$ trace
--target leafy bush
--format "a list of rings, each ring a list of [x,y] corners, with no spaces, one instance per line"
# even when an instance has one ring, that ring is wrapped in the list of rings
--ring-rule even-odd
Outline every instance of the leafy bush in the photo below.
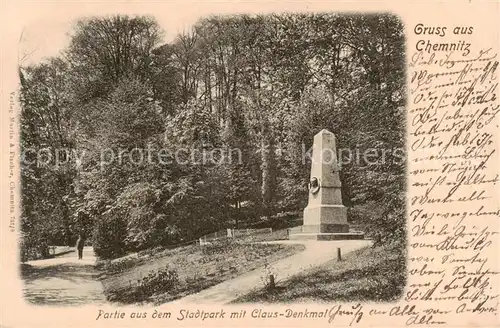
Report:
[[[37,250],[35,246],[31,245],[24,240],[22,240],[20,244],[20,258],[23,263],[30,260],[34,260],[37,259]]]
[[[104,259],[116,258],[125,254],[125,247],[126,227],[122,219],[117,215],[113,215],[107,211],[108,214],[104,216],[101,220],[98,220],[94,231],[93,242],[94,250],[97,256]]]
[[[20,258],[21,262],[25,262],[31,260],[35,260],[49,258],[51,255],[49,246],[44,235],[44,234],[40,233],[36,234],[32,234],[30,237],[32,238],[27,238],[24,235],[20,243]]]
[[[157,294],[165,293],[171,290],[177,286],[179,282],[177,271],[169,269],[168,264],[165,268],[157,271],[152,271],[145,277],[140,280],[137,288],[137,292],[144,297],[148,297]]]

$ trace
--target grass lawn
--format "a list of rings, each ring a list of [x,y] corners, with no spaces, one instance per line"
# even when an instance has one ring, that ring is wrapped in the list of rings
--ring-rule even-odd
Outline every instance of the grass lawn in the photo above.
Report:
[[[348,254],[339,262],[335,259],[321,266],[313,268],[278,285],[273,290],[259,289],[237,299],[232,303],[244,303],[248,302],[265,303],[312,302],[351,302],[355,301],[364,302],[384,302],[395,301],[401,297],[406,283],[406,260],[405,255],[400,249],[389,246],[363,248]]]
[[[304,250],[304,245],[255,244],[230,240],[226,240],[204,246],[194,245],[155,252],[143,252],[135,256],[130,256],[111,262],[102,262],[98,268],[104,272],[101,278],[106,296],[109,301],[127,304],[136,303],[162,303],[174,300],[202,290],[260,267]],[[153,272],[153,279],[147,276]]]

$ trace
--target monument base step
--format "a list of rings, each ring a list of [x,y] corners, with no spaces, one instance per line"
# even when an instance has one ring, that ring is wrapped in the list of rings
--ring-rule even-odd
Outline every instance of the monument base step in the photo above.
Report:
[[[290,233],[346,233],[350,232],[349,225],[341,223],[342,224],[326,224],[323,223],[315,225],[304,225],[290,228]]]
[[[364,232],[349,232],[347,233],[295,233],[289,235],[289,240],[314,240],[323,241],[344,240],[360,240],[364,239]]]

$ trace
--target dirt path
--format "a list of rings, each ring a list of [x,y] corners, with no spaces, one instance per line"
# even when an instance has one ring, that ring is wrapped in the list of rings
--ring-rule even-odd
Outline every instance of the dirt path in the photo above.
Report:
[[[78,261],[76,251],[51,259],[26,262],[22,266],[21,273],[25,284],[23,291],[26,298],[30,303],[49,305],[62,305],[101,304],[106,302],[101,282],[97,279],[98,271],[94,268],[95,258],[92,247],[85,247],[83,259]],[[270,269],[276,277],[277,283],[312,267],[318,266],[336,257],[338,247],[342,248],[342,254],[346,254],[355,250],[368,246],[371,242],[367,240],[354,240],[350,241],[317,241],[301,242],[307,247],[304,251],[271,264]],[[266,274],[266,269],[262,268],[250,272],[179,300],[174,303],[197,303],[226,304],[243,295],[248,293],[254,289],[259,289],[263,287],[263,278]],[[281,243],[285,244],[300,243],[299,241],[277,241],[272,243]]]
[[[78,260],[76,251],[71,252],[55,258],[43,260],[31,261],[27,262],[21,266],[21,275],[24,281],[23,293],[27,301],[31,303],[45,305],[66,305],[95,304],[105,303],[105,299],[101,282],[96,277],[98,273],[94,266],[96,260],[92,247],[85,247],[83,255],[83,260]]]
[[[337,257],[337,248],[340,247],[343,255],[353,251],[370,245],[372,241],[366,240],[349,240],[347,241],[312,241],[302,242],[306,248],[304,251],[290,257],[277,261],[270,266],[271,271],[277,276],[276,282],[282,281],[305,270],[322,264]],[[198,293],[187,296],[174,303],[197,303],[226,304],[241,296],[246,294],[255,289],[260,289],[264,286],[262,277],[266,274],[266,269],[258,269],[233,279],[204,290]],[[276,241],[275,243],[301,243],[298,241]]]

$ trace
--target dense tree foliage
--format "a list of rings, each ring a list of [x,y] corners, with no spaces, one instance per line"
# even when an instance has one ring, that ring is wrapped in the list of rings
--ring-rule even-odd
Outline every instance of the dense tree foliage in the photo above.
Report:
[[[179,35],[170,43],[162,44],[163,32],[156,21],[149,17],[114,16],[83,19],[75,25],[68,48],[58,57],[35,66],[20,67],[22,116],[21,121],[21,146],[25,155],[22,162],[22,227],[25,249],[32,250],[44,244],[71,244],[76,233],[81,230],[94,236],[94,245],[101,256],[112,257],[130,250],[185,242],[222,227],[242,227],[282,212],[299,212],[306,204],[310,163],[305,153],[311,146],[314,134],[325,128],[335,133],[339,148],[352,150],[341,154],[344,203],[350,207],[350,221],[368,226],[378,241],[405,242],[404,84],[404,37],[401,22],[393,15],[280,14],[273,15],[210,17],[198,21],[189,32]],[[40,153],[59,159],[65,163],[40,162]],[[355,159],[368,151],[372,151],[369,161]]]

